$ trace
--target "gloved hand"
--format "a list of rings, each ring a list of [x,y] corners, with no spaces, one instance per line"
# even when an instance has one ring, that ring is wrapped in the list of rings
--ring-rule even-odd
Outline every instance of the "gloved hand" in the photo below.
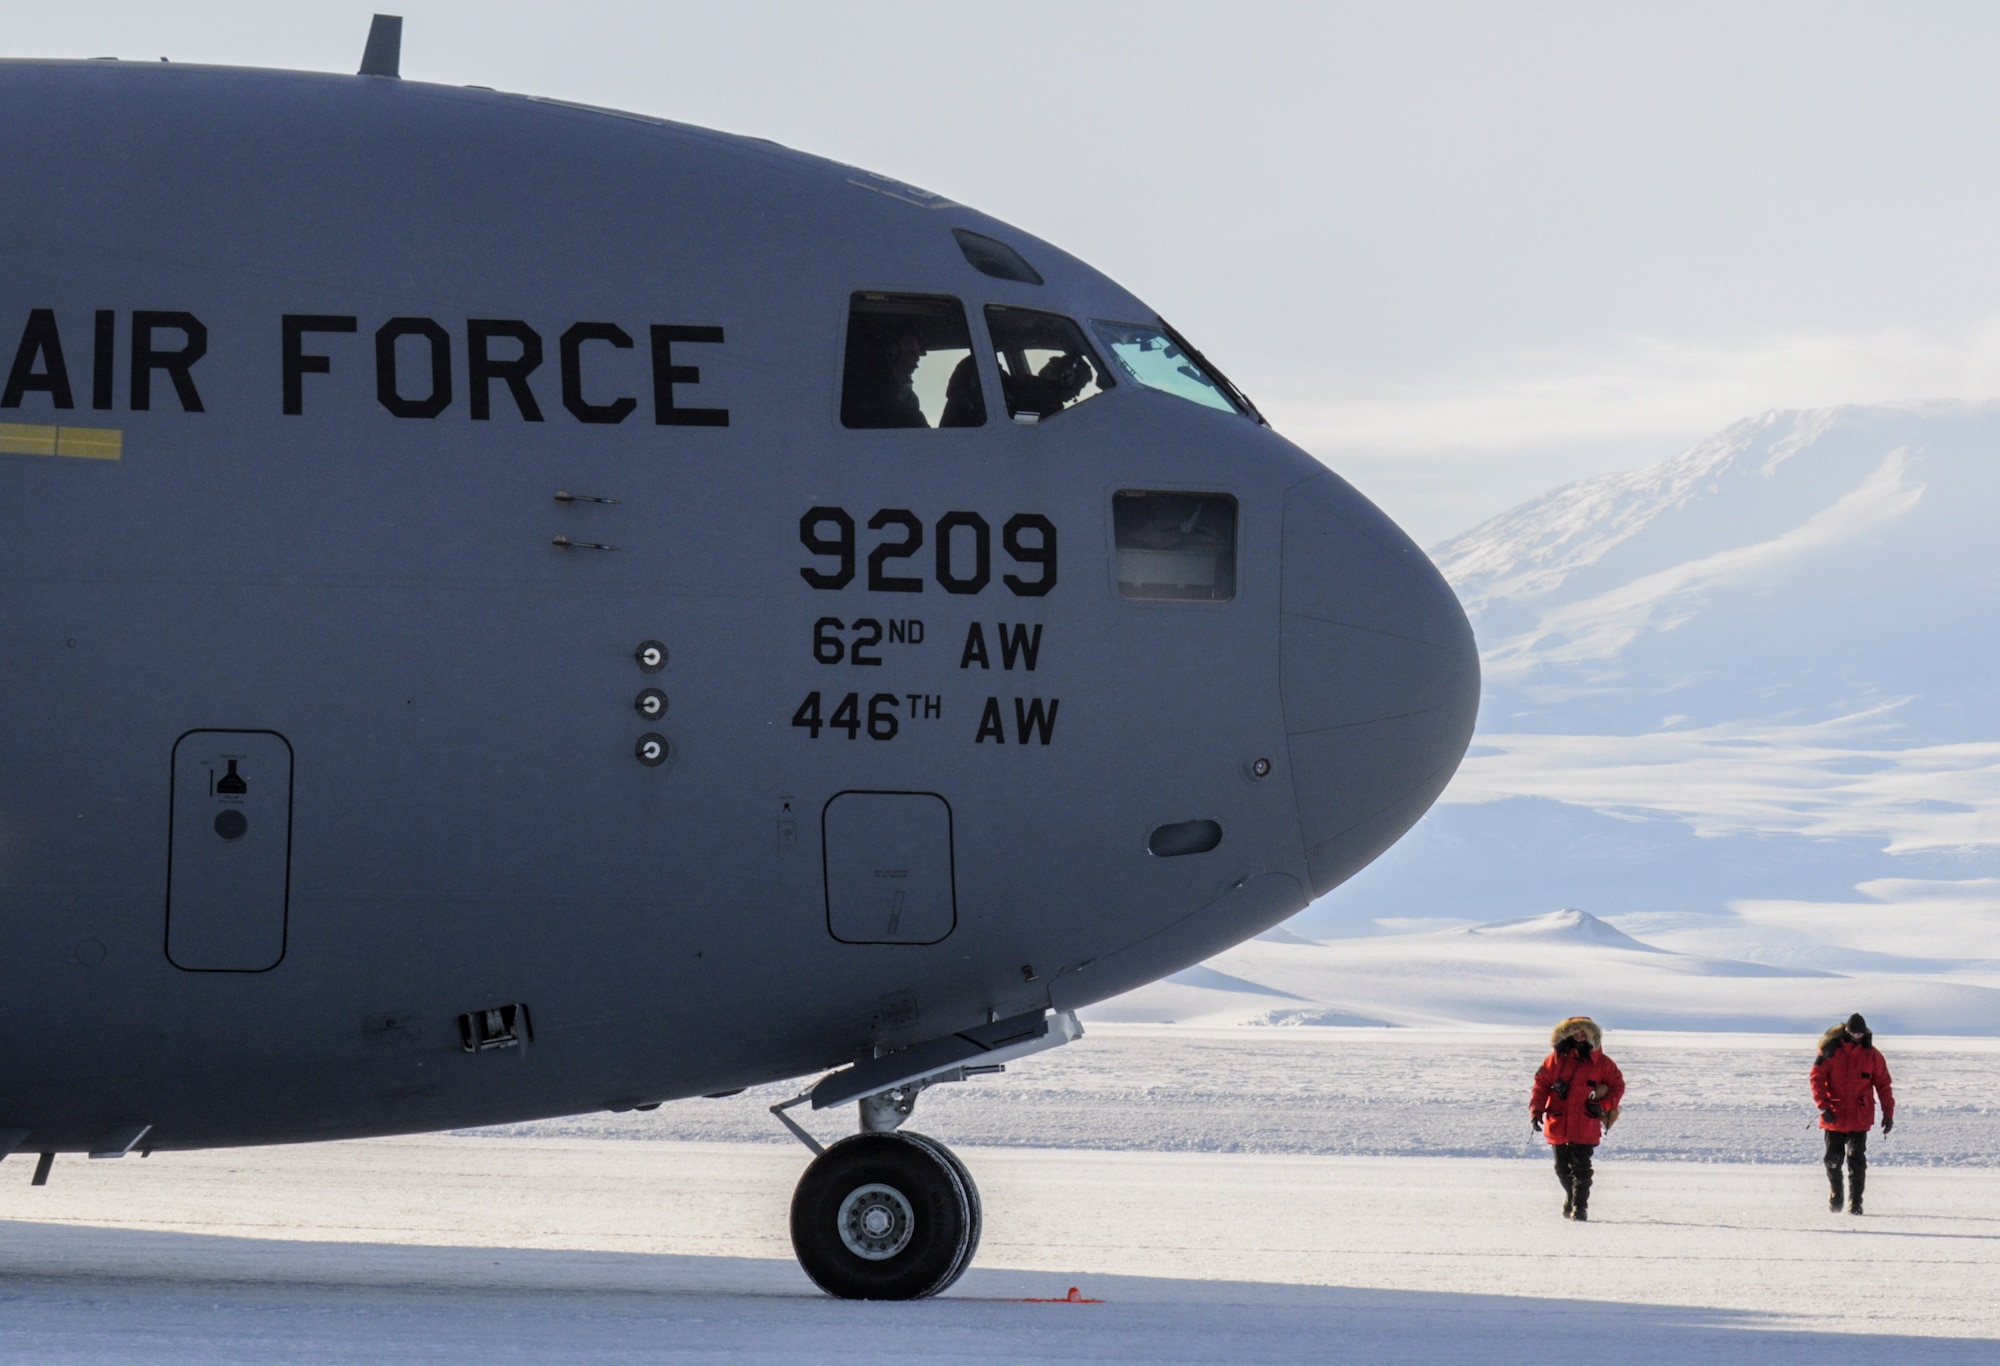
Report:
[[[1588,1099],[1585,1104],[1586,1115],[1594,1119],[1603,1120],[1605,1113],[1602,1104],[1596,1099]]]
[[[1822,1108],[1820,1112],[1820,1117],[1823,1122],[1827,1124],[1832,1124],[1835,1120],[1834,1111],[1830,1108]]]
[[[1882,1124],[1882,1131],[1885,1136],[1891,1132],[1894,1126],[1894,1122],[1893,1115],[1885,1115]]]
[[[1531,1127],[1534,1133],[1539,1133],[1543,1132],[1543,1116],[1538,1113],[1531,1115]]]

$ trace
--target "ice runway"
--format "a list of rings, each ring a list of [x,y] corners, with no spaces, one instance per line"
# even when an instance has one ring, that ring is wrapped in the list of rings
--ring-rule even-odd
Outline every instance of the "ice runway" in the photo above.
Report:
[[[1549,1047],[1547,1026],[1433,1029],[1215,1028],[1090,1021],[1082,1043],[1038,1057],[999,1078],[931,1089],[922,1098],[917,1127],[955,1146],[1230,1152],[1338,1156],[1527,1157],[1545,1149],[1525,1121],[1530,1077]],[[1605,1042],[1631,1087],[1606,1158],[1791,1164],[1816,1162],[1821,1149],[1807,1078],[1818,1035],[1663,1033],[1615,1029]],[[2000,1063],[2000,1037],[1893,1038],[1883,1041],[1894,1069],[1901,1127],[1873,1155],[1898,1164],[2000,1167],[2000,1117],[1992,1084]],[[651,1113],[592,1114],[493,1131],[520,1137],[578,1137],[790,1144],[766,1108],[798,1091],[797,1081],[724,1099],[679,1101]],[[851,1113],[805,1116],[828,1141],[854,1128]]]
[[[18,1158],[0,1169],[0,1359],[37,1362],[618,1361],[1273,1361],[1544,1362],[1557,1339],[1593,1343],[1620,1361],[1991,1362],[2000,1343],[2000,1170],[1882,1167],[1873,1174],[1869,1216],[1829,1216],[1817,1167],[1603,1160],[1591,1225],[1566,1224],[1546,1165],[1524,1160],[965,1149],[988,1202],[987,1234],[975,1269],[943,1300],[913,1305],[850,1305],[821,1298],[791,1263],[783,1219],[803,1148],[647,1141],[433,1137],[95,1162],[61,1159],[47,1188],[33,1189]],[[1076,1286],[1103,1305],[1035,1304]]]

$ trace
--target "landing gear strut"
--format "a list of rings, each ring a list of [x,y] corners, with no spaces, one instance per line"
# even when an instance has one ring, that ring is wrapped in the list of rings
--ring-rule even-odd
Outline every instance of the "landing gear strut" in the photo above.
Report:
[[[799,1263],[821,1290],[844,1299],[904,1300],[936,1295],[958,1280],[978,1250],[983,1218],[979,1191],[962,1162],[940,1141],[900,1129],[926,1086],[1004,1071],[1004,1061],[1065,1043],[1082,1034],[1072,1014],[1045,1016],[1038,1012],[860,1063],[829,1076],[809,1091],[772,1108],[773,1114],[816,1154],[797,1186],[790,1210],[790,1234]],[[862,1132],[824,1147],[785,1112],[810,1098],[814,1109],[857,1101]]]

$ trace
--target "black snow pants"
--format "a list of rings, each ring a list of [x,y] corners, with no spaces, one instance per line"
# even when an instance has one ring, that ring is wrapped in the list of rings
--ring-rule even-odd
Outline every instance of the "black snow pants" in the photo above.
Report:
[[[1567,1196],[1565,1213],[1587,1210],[1593,1175],[1592,1161],[1595,1144],[1553,1144],[1554,1163],[1557,1175]]]
[[[1837,1202],[1842,1196],[1842,1163],[1844,1154],[1850,1181],[1848,1196],[1855,1209],[1860,1205],[1865,1185],[1867,1168],[1866,1148],[1868,1135],[1867,1131],[1824,1130],[1823,1135],[1825,1141],[1824,1160],[1832,1195]]]

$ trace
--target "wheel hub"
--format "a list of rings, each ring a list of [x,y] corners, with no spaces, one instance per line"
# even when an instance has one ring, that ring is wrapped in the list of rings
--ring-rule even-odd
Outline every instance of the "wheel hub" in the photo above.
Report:
[[[852,1191],[841,1204],[836,1222],[843,1243],[849,1251],[868,1261],[883,1261],[895,1256],[907,1247],[914,1232],[914,1215],[911,1205],[900,1191],[880,1183],[870,1183]]]

